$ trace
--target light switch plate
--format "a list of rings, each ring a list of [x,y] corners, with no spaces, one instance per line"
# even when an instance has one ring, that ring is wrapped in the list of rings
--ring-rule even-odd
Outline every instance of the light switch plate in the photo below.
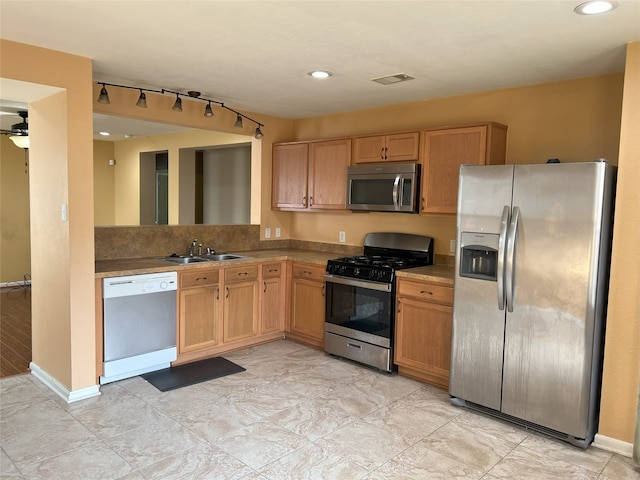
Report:
[[[271,237],[271,229],[267,227],[265,230],[264,237],[267,239]]]
[[[455,253],[456,247],[456,240],[450,240],[450,253]]]
[[[344,231],[340,231],[339,234],[339,240],[342,244],[343,243],[346,241],[346,235]]]
[[[278,227],[276,227],[275,232],[275,236],[276,238],[280,238],[281,234],[281,229]]]

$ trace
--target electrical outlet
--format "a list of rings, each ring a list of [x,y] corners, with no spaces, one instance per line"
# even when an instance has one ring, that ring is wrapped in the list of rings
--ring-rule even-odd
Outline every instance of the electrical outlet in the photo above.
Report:
[[[276,227],[275,232],[275,236],[276,238],[280,238],[281,236],[281,229],[278,227]]]
[[[450,251],[451,253],[455,253],[456,247],[456,240],[450,240]]]
[[[340,231],[339,234],[339,240],[342,244],[343,243],[346,241],[346,235],[344,231]]]
[[[265,230],[264,236],[267,240],[268,239],[271,237],[271,229],[267,227]]]

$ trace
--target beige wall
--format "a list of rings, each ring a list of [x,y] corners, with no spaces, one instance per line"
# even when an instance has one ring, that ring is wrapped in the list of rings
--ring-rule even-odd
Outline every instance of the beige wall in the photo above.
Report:
[[[587,161],[602,157],[606,158],[613,164],[617,164],[623,77],[619,74],[556,83],[452,97],[321,117],[296,120],[294,124],[294,137],[290,140],[306,140],[367,133],[404,130],[487,121],[494,121],[508,125],[507,163],[543,163],[549,158],[559,158],[566,162]],[[338,239],[338,231],[346,231],[346,244],[361,245],[365,234],[373,229],[384,231],[398,231],[434,236],[436,254],[449,255],[449,241],[455,238],[455,217],[405,215],[376,213],[368,214],[322,214],[294,213],[287,234],[296,239],[336,243]]]
[[[96,225],[138,225],[140,217],[140,153],[169,151],[169,224],[178,224],[179,212],[179,153],[181,149],[194,148],[205,148],[211,146],[249,142],[256,139],[250,136],[203,130],[192,130],[183,132],[150,137],[136,138],[114,142],[114,157],[117,163],[113,168],[115,176],[115,193],[114,202],[115,212],[114,223],[98,223],[96,218]],[[252,170],[260,172],[259,165],[252,165]],[[259,202],[259,192],[255,192]],[[260,161],[260,156],[256,156],[256,160]],[[260,223],[258,217],[255,223]]]
[[[114,142],[102,141],[98,141],[94,140],[93,144],[94,192],[94,221],[96,225],[115,225],[115,166],[109,165],[109,160],[114,159]]]
[[[638,387],[640,372],[640,251],[637,244],[640,237],[640,41],[628,45],[625,75],[618,178],[608,314],[606,333],[604,371],[602,390],[602,402],[599,434],[632,443],[638,402]]]
[[[30,142],[30,192],[32,298],[33,362],[71,391],[95,385],[95,352],[93,196],[93,182],[87,180],[93,178],[91,83],[91,63],[90,59],[4,40],[0,40],[0,71],[3,78],[55,87],[63,91],[29,104]],[[61,204],[68,205],[68,222],[61,221]]]
[[[29,191],[29,175],[25,171],[25,150],[15,146],[8,136],[0,134],[0,279],[0,283],[22,282],[31,274],[30,258]]]

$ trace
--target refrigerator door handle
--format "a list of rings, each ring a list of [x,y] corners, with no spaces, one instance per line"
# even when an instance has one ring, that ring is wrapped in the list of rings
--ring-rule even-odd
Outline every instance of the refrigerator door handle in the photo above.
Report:
[[[505,272],[506,294],[506,302],[508,312],[513,312],[514,304],[514,294],[515,254],[515,245],[516,237],[520,214],[520,210],[519,207],[513,207],[513,212],[507,236],[506,267]]]
[[[504,283],[505,277],[505,249],[508,226],[509,226],[510,206],[504,206],[501,220],[498,247],[497,279],[497,284],[498,304],[499,310],[504,310],[505,306],[505,287]]]

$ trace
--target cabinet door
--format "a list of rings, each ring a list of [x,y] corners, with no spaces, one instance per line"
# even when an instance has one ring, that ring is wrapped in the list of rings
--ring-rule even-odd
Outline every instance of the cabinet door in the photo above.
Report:
[[[272,173],[272,207],[278,209],[303,209],[307,208],[308,202],[307,184],[308,178],[308,143],[302,143],[300,144],[292,144],[274,145],[272,160],[273,164]]]
[[[459,168],[461,164],[484,164],[486,152],[486,126],[473,127],[454,129],[430,131],[425,132],[423,163],[422,199],[423,197],[422,212],[429,213],[456,214],[457,205]]]
[[[451,344],[452,307],[423,301],[407,297],[399,297],[397,303],[395,350],[395,363],[401,367],[407,367],[409,375],[444,388],[448,388],[450,364]]]
[[[329,141],[310,143],[309,160],[309,209],[320,210],[344,210],[346,197],[346,176],[351,157],[351,139],[341,139]]]
[[[217,285],[182,289],[179,292],[179,311],[178,354],[182,354],[205,349],[216,346],[220,344],[219,325],[219,290]]]
[[[258,335],[258,284],[257,280],[250,280],[250,281],[227,284],[224,287],[223,328],[223,341],[227,343],[247,338]]]
[[[323,282],[314,281],[302,278],[292,278],[292,306],[290,330],[294,332],[318,341],[313,343],[317,346],[323,346],[324,336],[325,298],[325,287]]]
[[[262,266],[262,288],[260,296],[260,306],[261,312],[260,327],[261,333],[270,333],[284,330],[285,306],[285,293],[283,285],[283,274],[284,270],[281,263],[275,263],[273,264],[267,264]]]
[[[384,161],[385,157],[385,136],[383,135],[378,136],[356,137],[354,140],[354,156],[353,163],[371,163]]]
[[[386,142],[385,159],[388,161],[417,161],[419,157],[419,132],[412,132],[408,133],[401,133],[388,135],[386,138]]]
[[[421,213],[448,214],[456,214],[458,193],[459,167],[463,164],[505,164],[507,127],[496,122],[467,127],[443,129],[424,132],[423,165],[421,191],[422,198]]]

